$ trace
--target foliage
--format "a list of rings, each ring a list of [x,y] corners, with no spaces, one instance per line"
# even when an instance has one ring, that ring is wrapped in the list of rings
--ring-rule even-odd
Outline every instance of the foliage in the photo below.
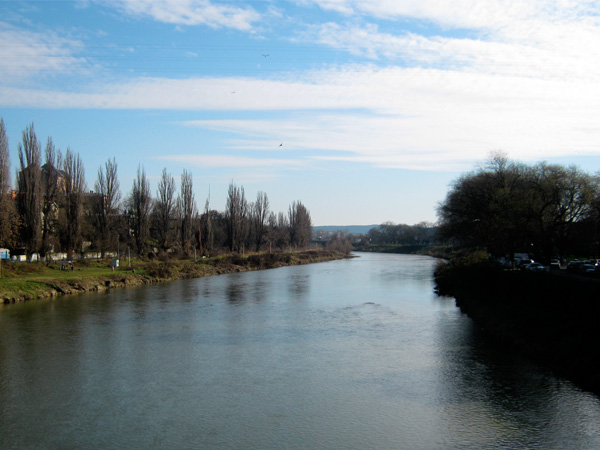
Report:
[[[436,229],[434,225],[430,223],[424,222],[412,226],[404,224],[394,224],[390,222],[386,222],[377,227],[372,228],[367,234],[370,245],[418,245],[431,244],[435,239]]]
[[[593,201],[600,196],[598,177],[584,173],[575,167],[565,167],[541,163],[531,166],[509,161],[501,155],[492,158],[485,167],[462,176],[454,182],[444,202],[438,206],[439,234],[442,239],[472,248],[483,247],[493,256],[503,256],[525,251],[543,260],[548,260],[555,254],[564,255],[568,250],[567,245],[575,225],[591,218]]]

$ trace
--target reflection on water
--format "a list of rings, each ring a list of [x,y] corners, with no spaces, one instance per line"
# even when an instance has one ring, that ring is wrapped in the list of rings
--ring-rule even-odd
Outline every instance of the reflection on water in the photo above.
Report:
[[[0,448],[132,448],[245,448],[417,449],[600,448],[600,401],[533,363],[493,345],[457,310],[452,299],[434,297],[432,290],[433,258],[397,255],[365,254],[353,260],[236,274],[17,305],[0,310]]]

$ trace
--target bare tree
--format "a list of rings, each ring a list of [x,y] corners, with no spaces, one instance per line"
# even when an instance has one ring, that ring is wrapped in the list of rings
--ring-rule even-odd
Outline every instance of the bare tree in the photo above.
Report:
[[[213,221],[211,216],[210,205],[210,188],[209,190],[209,194],[207,199],[205,203],[204,213],[202,215],[201,225],[202,227],[202,232],[204,240],[204,249],[208,252],[212,251],[214,244],[214,240]]]
[[[197,214],[197,208],[194,196],[192,174],[186,170],[184,170],[181,177],[181,183],[180,192],[178,200],[178,206],[180,221],[180,234],[182,251],[188,255],[193,246],[192,237],[193,239],[193,222]]]
[[[277,216],[276,227],[276,243],[277,247],[282,248],[286,247],[290,244],[289,233],[289,221],[287,216],[282,212],[278,212]]]
[[[43,195],[42,214],[42,240],[41,255],[44,256],[53,249],[57,233],[58,213],[58,197],[61,187],[60,182],[63,178],[61,174],[62,158],[61,152],[55,148],[51,137],[48,137],[47,143],[45,149],[45,163],[42,167],[42,191]]]
[[[82,216],[82,209],[85,190],[86,188],[84,167],[79,154],[75,154],[68,147],[63,161],[64,183],[64,207],[63,238],[64,246],[71,257],[76,249],[82,250],[81,246],[82,242],[81,236]]]
[[[269,246],[269,250],[270,252],[274,245],[277,247],[278,235],[277,216],[274,212],[270,212],[267,221],[267,228],[266,232],[265,239]]]
[[[243,187],[237,187],[232,181],[229,186],[225,215],[227,220],[227,228],[228,240],[230,251],[241,251],[248,232],[248,206]]]
[[[114,246],[115,223],[114,219],[118,213],[121,194],[119,188],[120,186],[117,175],[117,165],[114,156],[112,160],[109,159],[105,164],[105,171],[101,166],[98,171],[98,177],[94,187],[97,195],[96,204],[97,215],[101,238],[101,253],[103,259],[107,250]]]
[[[4,122],[2,118],[0,118],[0,191],[2,194],[6,194],[10,188],[11,184],[10,173],[10,162],[9,153],[8,138],[6,134]]]
[[[137,176],[134,181],[132,191],[129,200],[130,215],[132,228],[136,247],[138,254],[143,255],[145,251],[147,242],[149,235],[149,218],[151,210],[151,197],[149,184],[144,169],[138,166]]]
[[[164,167],[162,173],[157,190],[157,197],[154,204],[153,213],[154,223],[160,244],[164,250],[169,249],[170,225],[176,209],[175,190],[175,182],[173,177],[167,171]]]
[[[295,201],[289,208],[288,213],[290,244],[296,248],[306,247],[310,242],[312,235],[312,223],[310,214],[304,205],[299,201]]]
[[[26,245],[26,250],[29,255],[40,250],[41,238],[42,233],[41,224],[41,212],[42,208],[41,195],[42,191],[41,174],[41,147],[36,136],[33,123],[22,132],[22,142],[18,146],[18,151],[20,166],[20,171],[18,175],[19,205],[19,210],[22,220],[22,238]]]
[[[259,251],[264,242],[268,226],[269,210],[269,201],[266,193],[259,191],[255,202],[251,204],[251,220],[252,232],[257,251]]]
[[[0,246],[14,246],[16,240],[18,228],[18,216],[15,205],[10,193],[11,188],[10,167],[8,140],[5,130],[4,121],[0,117]]]

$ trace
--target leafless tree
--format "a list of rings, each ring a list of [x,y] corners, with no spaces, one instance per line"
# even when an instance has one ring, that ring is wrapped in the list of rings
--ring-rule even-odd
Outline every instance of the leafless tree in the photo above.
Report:
[[[114,246],[115,222],[114,218],[118,214],[121,195],[119,188],[120,186],[117,175],[117,164],[115,158],[106,161],[104,171],[101,166],[98,171],[98,177],[94,187],[97,195],[96,204],[97,215],[101,238],[101,252],[103,259],[107,250]]]
[[[251,204],[250,213],[251,211],[251,219],[252,233],[256,247],[256,251],[259,251],[264,242],[267,231],[269,214],[269,201],[266,193],[259,191],[255,202]]]
[[[41,228],[41,214],[42,206],[41,197],[42,193],[41,172],[41,147],[36,136],[33,123],[22,132],[22,142],[18,146],[18,151],[20,166],[20,171],[18,175],[19,206],[19,210],[22,220],[22,238],[25,243],[27,253],[29,254],[39,251],[41,242],[42,229]]]
[[[288,212],[290,243],[294,248],[302,248],[308,245],[312,236],[312,223],[310,214],[304,205],[299,201],[295,201],[290,206]]]
[[[10,162],[9,153],[8,138],[6,134],[4,122],[2,118],[0,118],[0,192],[4,194],[8,193],[11,185],[10,172]]]
[[[270,247],[274,246],[279,249],[286,248],[289,244],[289,222],[287,216],[281,212],[277,213],[271,212],[268,219],[268,228],[267,237]]]
[[[180,228],[181,248],[184,253],[189,254],[193,246],[192,237],[193,239],[193,222],[197,215],[197,208],[193,191],[193,182],[191,172],[184,170],[181,177],[181,182],[180,193],[178,199],[178,206],[180,221]]]
[[[73,152],[68,147],[63,161],[64,183],[64,208],[63,237],[64,247],[71,257],[75,250],[82,250],[81,246],[82,208],[86,186],[85,177],[85,172],[83,164],[79,154]]]
[[[151,198],[149,182],[146,177],[145,170],[139,165],[136,178],[134,181],[132,191],[129,200],[130,218],[136,247],[138,254],[143,255],[145,251],[147,242],[149,235],[149,218],[151,210]]]
[[[10,193],[11,188],[10,167],[8,140],[6,133],[3,119],[0,118],[0,247],[7,246],[12,247],[15,243],[17,235],[18,223],[18,216],[13,199]]]
[[[156,231],[158,240],[164,251],[169,248],[170,228],[171,221],[173,220],[176,208],[175,191],[175,182],[173,177],[167,171],[164,167],[162,173],[157,190],[157,197],[155,201],[153,210],[154,224]]]
[[[227,226],[228,240],[230,251],[240,251],[248,233],[248,204],[245,198],[244,187],[237,187],[232,181],[229,186],[225,213],[227,221]]]
[[[210,208],[210,188],[209,191],[209,195],[205,203],[204,213],[202,215],[201,221],[202,231],[204,242],[204,247],[205,251],[209,252],[213,251],[214,241],[213,220],[212,220]]]
[[[43,196],[42,213],[42,240],[41,255],[44,256],[53,249],[57,235],[59,193],[61,189],[61,181],[65,181],[61,177],[62,157],[61,152],[55,148],[51,137],[49,137],[45,148],[45,163],[42,167],[42,192]]]

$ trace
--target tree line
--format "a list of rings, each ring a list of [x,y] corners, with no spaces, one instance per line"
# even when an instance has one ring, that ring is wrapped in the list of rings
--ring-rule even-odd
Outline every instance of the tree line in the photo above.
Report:
[[[255,202],[248,201],[243,187],[230,182],[225,211],[217,211],[210,208],[210,196],[206,201],[203,211],[199,211],[194,194],[192,173],[186,169],[182,172],[178,193],[174,177],[164,168],[153,196],[144,167],[140,165],[129,193],[123,197],[118,177],[118,166],[115,158],[109,159],[98,170],[93,189],[88,189],[83,162],[79,154],[68,148],[64,154],[54,144],[50,136],[46,141],[42,162],[42,146],[35,132],[33,123],[22,132],[22,140],[17,147],[19,161],[14,190],[11,182],[9,148],[4,122],[0,117],[0,246],[29,255],[37,253],[43,258],[59,251],[71,256],[86,251],[97,251],[103,256],[129,248],[142,257],[171,253],[180,256],[200,255],[223,251],[242,252],[250,250],[304,248],[310,243],[312,232],[312,223],[309,211],[300,201],[294,201],[289,207],[287,213],[271,211],[267,194],[259,190]]]
[[[543,162],[529,165],[508,160],[504,155],[498,154],[491,157],[484,166],[457,179],[450,188],[446,198],[438,207],[439,227],[439,236],[447,242],[470,248],[484,248],[494,257],[508,256],[512,259],[513,253],[526,252],[542,262],[549,262],[552,257],[577,256],[598,257],[598,226],[600,218],[600,176],[587,173],[574,166],[566,167]]]
[[[393,245],[397,246],[406,245],[426,245],[434,243],[436,239],[436,226],[432,223],[426,222],[422,222],[415,225],[399,224],[395,224],[391,222],[386,222],[369,230],[367,236],[369,245]]]

